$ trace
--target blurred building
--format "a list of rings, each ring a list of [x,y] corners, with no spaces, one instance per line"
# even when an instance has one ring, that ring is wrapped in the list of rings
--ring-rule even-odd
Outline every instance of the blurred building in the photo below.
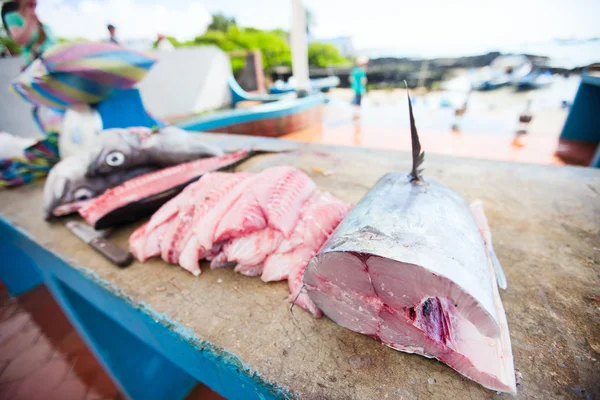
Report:
[[[355,55],[355,49],[352,42],[352,38],[348,36],[340,36],[342,37],[329,38],[325,39],[323,38],[319,38],[309,37],[309,42],[316,42],[329,44],[333,45],[337,48],[341,55],[346,57]]]

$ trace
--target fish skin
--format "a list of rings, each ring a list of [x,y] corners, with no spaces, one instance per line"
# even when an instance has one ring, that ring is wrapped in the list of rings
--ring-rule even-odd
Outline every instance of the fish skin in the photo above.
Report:
[[[489,226],[480,223],[483,218],[476,218],[466,202],[458,193],[428,178],[415,182],[407,173],[390,173],[381,178],[340,224],[315,257],[310,261],[303,278],[310,299],[330,318],[340,325],[378,339],[395,349],[437,358],[466,376],[493,390],[515,392],[514,369],[505,313],[498,293],[498,284],[492,260],[484,239],[489,233]],[[402,314],[407,310],[416,309],[418,318],[421,308],[425,306],[424,300],[440,301],[444,323],[436,328],[443,331],[431,337],[423,318],[411,321],[411,316]],[[468,352],[471,344],[480,351],[488,351],[489,363]],[[396,332],[410,332],[405,338],[393,343]],[[345,274],[337,268],[344,268]]]
[[[222,156],[224,152],[219,147],[209,144],[197,135],[173,126],[167,126],[155,132],[147,128],[120,128],[108,129],[100,132],[89,153],[90,160],[87,171],[87,176],[107,175],[136,167],[149,165],[163,167],[174,165],[205,157]],[[123,156],[122,164],[116,165],[109,165],[107,161],[110,155],[116,152]]]
[[[89,199],[99,196],[108,189],[136,177],[156,170],[156,168],[150,167],[140,167],[103,177],[87,177],[85,173],[87,166],[87,161],[85,157],[79,156],[71,156],[62,160],[51,169],[45,183],[43,197],[45,217],[49,219],[53,217],[65,214],[65,212],[60,212],[56,216],[52,213],[57,207],[69,204],[78,201],[77,195],[84,191],[89,193]],[[73,207],[68,211],[76,212],[79,207]]]

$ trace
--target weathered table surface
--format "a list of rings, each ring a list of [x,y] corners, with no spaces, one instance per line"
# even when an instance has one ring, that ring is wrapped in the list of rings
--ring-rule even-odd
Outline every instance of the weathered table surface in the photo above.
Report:
[[[0,212],[3,217],[30,234],[33,239],[83,272],[110,284],[109,290],[118,290],[132,302],[169,316],[198,337],[230,351],[267,381],[275,383],[303,398],[353,398],[360,399],[395,398],[491,398],[499,395],[474,383],[437,361],[392,350],[371,339],[338,326],[326,318],[315,319],[298,308],[291,314],[284,299],[288,292],[286,283],[265,284],[257,278],[247,278],[225,269],[210,271],[205,265],[198,279],[182,269],[159,260],[137,263],[124,271],[114,267],[73,235],[60,223],[46,223],[42,217],[42,181],[32,185],[0,193]],[[426,155],[425,176],[433,178],[461,193],[467,200],[482,199],[493,232],[495,248],[507,274],[509,287],[501,294],[507,313],[521,398],[553,398],[600,397],[600,227],[600,171],[585,168],[524,165]],[[238,170],[258,171],[268,166],[281,164],[294,165],[307,171],[319,187],[348,202],[357,202],[385,172],[409,169],[410,156],[406,153],[305,144],[230,135],[206,135],[207,139],[231,149],[250,144],[265,146],[295,148],[292,153],[263,155],[246,162]],[[114,233],[113,240],[125,249],[132,226]],[[311,170],[313,166],[333,171],[333,175],[324,176]]]

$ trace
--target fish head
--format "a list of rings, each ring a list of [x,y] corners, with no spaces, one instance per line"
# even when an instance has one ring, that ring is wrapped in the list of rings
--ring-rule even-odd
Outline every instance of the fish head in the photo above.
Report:
[[[91,177],[95,176],[112,174],[121,171],[128,170],[140,164],[143,156],[142,148],[143,142],[149,138],[152,132],[149,128],[115,128],[105,130],[100,133],[94,145],[90,150],[88,155],[89,159],[86,174]]]
[[[87,176],[89,162],[86,156],[77,155],[63,159],[52,168],[46,180],[43,197],[46,219],[75,212],[84,205],[110,188],[117,186],[129,179],[155,170],[155,168],[147,167],[135,168],[125,171],[121,171],[105,176]]]
[[[103,186],[98,179],[86,179],[87,161],[85,157],[77,156],[71,156],[62,160],[51,169],[46,180],[43,196],[45,214],[47,219],[51,218],[54,214],[55,210],[60,206],[77,202],[83,203],[99,195],[104,190]],[[59,210],[59,214],[64,213]]]

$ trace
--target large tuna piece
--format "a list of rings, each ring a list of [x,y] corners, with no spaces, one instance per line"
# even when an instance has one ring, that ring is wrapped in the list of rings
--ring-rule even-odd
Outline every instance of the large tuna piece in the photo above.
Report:
[[[491,246],[491,235],[480,203],[475,204],[472,211],[460,195],[435,181],[420,177],[418,167],[423,158],[410,109],[413,135],[413,170],[411,174],[393,173],[385,175],[351,211],[306,268],[303,280],[308,296],[324,314],[341,326],[372,337],[395,349],[438,359],[464,375],[490,389],[508,392],[516,392],[512,353],[506,317],[498,291],[497,275],[505,286],[503,273]]]

